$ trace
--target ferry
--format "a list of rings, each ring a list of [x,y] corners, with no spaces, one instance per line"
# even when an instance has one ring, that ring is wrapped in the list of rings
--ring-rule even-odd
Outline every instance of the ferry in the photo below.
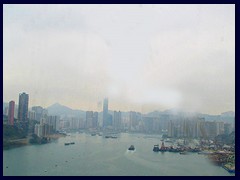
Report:
[[[178,154],[184,155],[187,155],[189,153],[187,151],[183,151]]]
[[[158,152],[159,150],[159,145],[154,145],[153,150],[154,152]]]
[[[64,143],[64,145],[72,145],[76,143],[74,142],[66,142],[68,143]]]
[[[130,150],[134,151],[135,149],[136,148],[132,145],[127,149]]]

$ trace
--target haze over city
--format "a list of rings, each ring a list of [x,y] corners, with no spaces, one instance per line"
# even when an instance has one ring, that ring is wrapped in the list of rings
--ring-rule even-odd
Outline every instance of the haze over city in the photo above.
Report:
[[[38,105],[46,107],[58,102],[74,109],[103,111],[101,101],[107,96],[109,100],[109,109],[125,111],[135,110],[143,113],[158,110],[163,110],[171,108],[180,108],[185,110],[213,114],[219,114],[226,111],[235,111],[235,5],[125,5],[14,5],[4,4],[3,12],[3,98],[6,103],[14,99],[17,103],[19,92],[28,92],[30,106]]]

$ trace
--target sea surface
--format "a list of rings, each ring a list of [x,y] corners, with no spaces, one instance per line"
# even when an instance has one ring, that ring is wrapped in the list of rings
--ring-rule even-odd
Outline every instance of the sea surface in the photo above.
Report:
[[[39,145],[30,145],[3,151],[3,175],[6,176],[230,176],[235,175],[229,173],[221,167],[213,165],[207,158],[206,156],[195,153],[191,153],[186,155],[181,155],[178,153],[164,152],[164,153],[152,151],[154,144],[160,144],[161,135],[153,135],[135,134],[123,133],[119,134],[117,139],[105,138],[102,136],[91,136],[91,134],[81,133],[72,133],[68,135],[70,136],[62,137],[55,141],[47,144]],[[135,151],[129,151],[128,149],[132,144],[136,147]],[[75,144],[66,146],[63,144],[66,142],[75,142]]]

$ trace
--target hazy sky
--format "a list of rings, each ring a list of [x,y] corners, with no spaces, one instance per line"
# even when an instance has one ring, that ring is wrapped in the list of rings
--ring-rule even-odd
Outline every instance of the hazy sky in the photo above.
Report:
[[[222,112],[231,110],[235,111],[235,5],[164,5],[3,5],[3,100],[7,102],[14,99],[18,105],[18,96],[21,91],[29,94],[30,106],[39,105],[46,107],[57,102],[75,109],[90,110],[103,110],[99,103],[105,97],[109,97],[109,109],[125,111],[134,110],[144,113],[155,110],[165,110],[171,108],[180,108],[186,110],[214,114],[218,114]]]

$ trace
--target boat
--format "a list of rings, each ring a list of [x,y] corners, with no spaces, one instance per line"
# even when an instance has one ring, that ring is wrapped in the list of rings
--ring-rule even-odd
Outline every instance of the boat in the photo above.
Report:
[[[169,148],[164,145],[164,142],[162,142],[161,148],[158,150],[161,152],[165,152],[169,150]]]
[[[159,145],[154,145],[153,150],[154,152],[158,152],[159,150]]]
[[[71,145],[76,143],[74,142],[68,142],[63,144],[67,145]]]
[[[96,136],[96,133],[92,133],[91,136]]]
[[[183,151],[178,154],[184,155],[188,154],[187,151]]]
[[[132,145],[127,149],[130,150],[134,151],[135,149],[136,148]]]
[[[111,138],[116,139],[117,137],[118,136],[106,135],[105,138]]]

